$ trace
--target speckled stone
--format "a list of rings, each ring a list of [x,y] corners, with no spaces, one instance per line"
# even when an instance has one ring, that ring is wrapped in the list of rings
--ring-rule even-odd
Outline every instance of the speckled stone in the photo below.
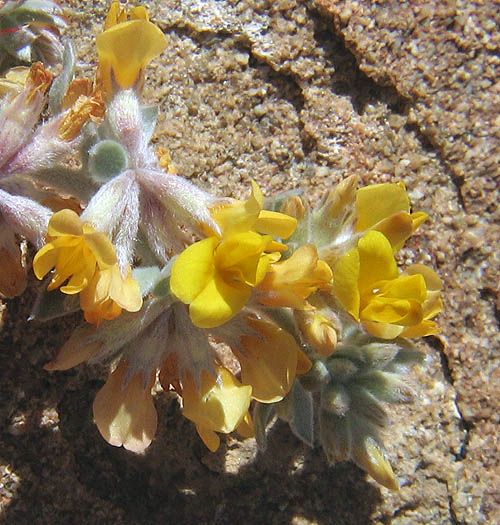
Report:
[[[382,489],[351,464],[328,467],[321,449],[307,450],[279,423],[271,429],[269,451],[257,454],[254,443],[229,438],[215,455],[204,449],[193,428],[166,397],[158,398],[159,435],[143,457],[106,445],[91,422],[91,404],[104,376],[102,370],[86,367],[50,375],[41,368],[67,336],[74,321],[25,326],[32,294],[8,303],[0,340],[0,422],[0,503],[5,523],[147,523],[394,524],[483,524],[497,522],[498,450],[496,423],[498,327],[495,315],[495,296],[498,283],[498,235],[493,216],[498,195],[494,191],[498,95],[493,84],[496,63],[493,3],[397,2],[258,0],[166,0],[148,2],[154,18],[170,38],[169,47],[150,69],[144,99],[160,106],[160,119],[154,142],[170,150],[178,173],[225,195],[240,196],[247,194],[250,180],[255,178],[268,194],[300,187],[312,202],[344,176],[357,173],[364,183],[401,180],[406,184],[415,208],[427,211],[432,217],[400,254],[401,265],[421,262],[435,266],[444,280],[446,311],[440,318],[444,334],[419,343],[427,362],[412,375],[420,396],[417,405],[396,407],[386,445],[403,489],[398,494]],[[81,73],[90,75],[95,61],[93,38],[101,26],[107,2],[67,1],[74,14],[69,32],[77,42]]]

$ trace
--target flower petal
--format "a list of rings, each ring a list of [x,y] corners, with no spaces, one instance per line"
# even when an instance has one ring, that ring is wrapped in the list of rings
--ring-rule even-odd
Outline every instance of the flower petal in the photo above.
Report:
[[[402,334],[405,327],[391,324],[368,321],[364,320],[362,324],[369,333],[374,336],[383,339],[394,339]]]
[[[296,375],[299,349],[293,337],[287,332],[273,324],[265,321],[249,318],[248,323],[257,332],[259,336],[241,336],[242,348],[233,348],[241,366],[241,376],[243,384],[250,384],[252,388],[252,398],[265,403],[275,402],[283,399],[290,390]]]
[[[167,44],[166,38],[162,31],[154,24],[148,21],[140,19],[136,19],[114,25],[97,36],[96,43],[100,62],[106,79],[108,69],[113,71],[115,79],[121,88],[126,89],[133,87],[141,72],[154,58],[163,52]],[[105,90],[110,90],[105,81]]]
[[[263,195],[258,185],[252,180],[252,193],[249,199],[245,201],[237,201],[231,204],[214,208],[211,213],[213,218],[220,227],[224,236],[236,233],[246,232],[252,229],[258,218],[263,206]]]
[[[268,234],[279,238],[286,239],[293,234],[297,226],[297,219],[288,215],[274,211],[262,210],[259,214],[253,228],[256,231],[263,234]]]
[[[239,425],[248,411],[250,403],[252,390],[250,386],[244,386],[225,368],[221,367],[217,368],[217,378],[205,371],[202,374],[199,389],[191,377],[187,378],[183,383],[182,395],[183,401],[183,415],[196,424],[202,438],[210,449],[216,442],[213,436],[207,431],[228,433],[234,431]]]
[[[215,271],[214,266],[214,251],[220,240],[216,237],[210,237],[191,245],[178,256],[173,265],[170,281],[170,287],[174,295],[182,301],[187,304],[191,303],[202,291],[213,277]]]
[[[64,209],[63,210],[56,212],[49,221],[48,230],[48,236],[52,237],[56,237],[64,235],[70,235],[79,236],[83,234],[83,227],[81,219],[74,210]]]
[[[44,278],[46,274],[52,270],[56,265],[58,257],[58,253],[53,243],[48,243],[41,248],[36,254],[33,261],[33,269],[36,277],[40,280]]]
[[[359,277],[358,281],[359,289],[362,295],[371,289],[378,281],[394,279],[398,277],[398,271],[396,262],[394,258],[392,247],[389,241],[382,233],[375,231],[370,231],[358,241],[359,263]]]
[[[414,300],[399,299],[379,297],[375,297],[369,301],[366,307],[362,309],[360,316],[362,320],[372,321],[407,326],[418,324],[423,320],[423,312],[421,304]]]
[[[408,213],[404,212],[399,212],[376,223],[372,228],[373,229],[382,233],[385,235],[393,247],[393,251],[398,251],[404,244],[407,239],[411,236],[414,231],[412,219]]]
[[[103,269],[115,265],[117,261],[115,249],[109,238],[106,234],[99,232],[85,234],[85,242],[92,252],[100,269]]]
[[[441,330],[437,323],[433,321],[425,319],[419,325],[405,327],[401,333],[401,337],[410,338],[425,337],[423,336],[435,335],[440,334]]]
[[[150,444],[156,432],[157,424],[157,414],[151,393],[152,380],[145,386],[142,374],[137,374],[124,385],[125,375],[127,371],[128,364],[123,361],[109,377],[106,383],[97,394],[93,405],[94,419],[99,431],[106,441],[114,446],[123,446],[128,450],[139,453],[144,451]]]
[[[335,265],[333,272],[333,290],[334,294],[344,307],[355,319],[359,320],[360,299],[360,295],[358,287],[358,283],[360,268],[360,262],[358,250],[355,248],[342,255]]]
[[[226,283],[217,273],[207,284],[200,294],[191,303],[189,309],[190,316],[194,325],[203,328],[212,328],[221,325],[228,321],[242,309],[247,303],[251,295],[252,288],[244,284],[237,286],[232,286]]]
[[[358,218],[356,226],[356,231],[362,231],[370,228],[380,221],[396,213],[403,211],[408,213],[410,209],[409,199],[403,184],[384,183],[382,184],[370,185],[359,189],[356,193],[356,207]]]

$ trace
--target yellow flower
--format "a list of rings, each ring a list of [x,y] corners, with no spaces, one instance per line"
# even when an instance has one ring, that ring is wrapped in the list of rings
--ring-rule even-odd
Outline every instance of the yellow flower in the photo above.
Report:
[[[300,247],[287,259],[271,265],[270,269],[258,287],[259,293],[259,301],[264,305],[288,307],[301,310],[312,308],[306,299],[319,289],[329,289],[332,278],[332,271],[325,261],[319,260],[315,245],[308,244]]]
[[[117,263],[114,246],[104,233],[98,232],[89,224],[83,223],[79,216],[72,210],[64,209],[54,214],[49,222],[48,231],[48,243],[39,250],[34,259],[33,266],[35,274],[38,279],[43,279],[46,274],[55,268],[52,279],[48,287],[49,292],[60,287],[61,292],[68,294],[76,294],[86,288],[93,277],[97,268],[101,270],[109,268]],[[66,285],[62,286],[67,281]]]
[[[386,339],[391,339],[399,336],[406,337],[418,337],[439,333],[439,328],[435,322],[430,320],[442,310],[442,303],[440,297],[441,281],[433,271],[421,265],[415,265],[407,270],[406,274],[399,274],[392,247],[388,239],[379,231],[370,231],[360,239],[357,246],[346,253],[334,265],[334,280],[333,289],[336,296],[344,307],[356,320],[360,321],[371,334]]]
[[[206,371],[202,372],[199,388],[191,377],[184,380],[182,386],[183,412],[184,416],[194,422],[199,435],[205,444],[212,452],[217,450],[220,444],[220,439],[215,432],[226,433],[241,429],[243,434],[248,435],[249,419],[247,415],[251,399],[252,388],[241,384],[230,371],[222,367],[218,367],[214,376]]]
[[[239,201],[229,204],[216,207],[212,211],[212,216],[221,229],[224,236],[249,231],[254,231],[263,234],[268,234],[274,237],[286,239],[294,233],[297,225],[297,220],[290,216],[282,213],[264,210],[264,197],[257,183],[252,180],[252,193],[249,199],[245,201]]]
[[[376,230],[384,234],[389,240],[395,251],[399,250],[405,242],[428,217],[427,213],[421,212],[410,213],[410,202],[404,184],[383,183],[364,187],[356,191],[356,208],[357,216],[356,231]]]
[[[66,294],[80,294],[80,304],[85,313],[87,322],[99,324],[102,319],[110,320],[120,315],[123,309],[134,312],[139,310],[143,304],[139,285],[132,277],[130,271],[125,279],[121,275],[114,246],[104,233],[98,232],[88,223],[83,223],[80,217],[72,210],[65,209],[53,214],[48,227],[48,243],[39,250],[34,259],[33,266],[36,277],[41,280],[50,270],[55,269],[47,290],[59,289]]]
[[[271,264],[280,258],[280,252],[286,250],[286,246],[273,240],[272,236],[283,237],[292,234],[296,224],[295,219],[279,213],[262,210],[263,199],[258,186],[254,183],[252,195],[249,200],[219,208],[212,213],[221,229],[222,235],[215,233],[211,236],[190,246],[179,255],[173,266],[170,283],[171,290],[179,300],[189,305],[189,311],[192,322],[198,327],[209,328],[218,326],[226,322],[239,312],[248,302],[253,290],[264,278]]]
[[[304,373],[308,371],[311,365],[310,361],[300,349],[295,340],[290,334],[272,323],[262,320],[250,318],[247,322],[251,329],[255,331],[255,335],[242,335],[241,340],[241,346],[232,348],[241,366],[241,377],[242,383],[252,385],[252,398],[264,403],[271,403],[282,400],[289,392],[295,379],[296,374]]]
[[[155,376],[153,375],[145,381],[141,373],[137,374],[130,378],[126,377],[128,366],[127,361],[122,361],[108,379],[96,396],[93,405],[94,420],[103,438],[112,445],[118,447],[122,446],[128,450],[139,453],[143,452],[150,444],[156,432],[157,426],[157,414],[152,397],[151,390],[154,383]]]
[[[94,277],[90,280],[89,285],[80,293],[80,304],[87,322],[98,325],[103,320],[111,320],[117,317],[122,313],[122,309],[132,312],[138,312],[142,306],[142,298],[140,288],[138,283],[132,276],[130,268],[127,276],[124,280],[119,267],[116,263],[115,265],[95,273]]]
[[[105,24],[105,31],[98,35],[96,41],[99,60],[99,80],[104,92],[108,95],[112,95],[114,81],[123,89],[133,88],[137,83],[143,71],[148,64],[166,48],[166,38],[162,31],[154,24],[149,21],[147,10],[142,6],[132,9],[128,14],[118,1],[113,1]]]

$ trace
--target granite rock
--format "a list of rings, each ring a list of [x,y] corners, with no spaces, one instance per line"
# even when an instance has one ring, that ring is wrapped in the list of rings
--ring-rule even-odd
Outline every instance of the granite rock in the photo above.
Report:
[[[441,318],[443,334],[418,343],[427,356],[426,364],[412,375],[420,394],[417,404],[392,410],[393,423],[387,438],[387,449],[403,488],[396,494],[379,487],[350,463],[329,468],[321,449],[308,450],[280,423],[271,428],[269,451],[257,454],[254,442],[229,438],[215,455],[204,449],[191,424],[182,418],[175,402],[163,396],[157,403],[160,418],[159,435],[143,457],[106,445],[92,423],[91,404],[105,371],[88,367],[50,375],[41,368],[71,331],[76,319],[25,327],[34,291],[6,304],[0,340],[0,460],[0,519],[7,523],[216,523],[457,524],[494,523],[498,505],[498,450],[495,400],[498,395],[498,324],[496,305],[498,228],[494,223],[498,151],[498,94],[494,85],[497,62],[493,3],[327,1],[271,0],[167,0],[149,2],[153,17],[169,37],[169,47],[149,70],[145,99],[160,106],[160,119],[154,141],[170,150],[177,172],[224,195],[245,196],[251,179],[258,181],[268,194],[301,187],[311,202],[346,175],[358,174],[363,183],[403,180],[416,208],[429,212],[431,219],[400,254],[401,264],[421,262],[435,266],[444,280],[446,309]],[[68,1],[74,13],[69,33],[77,42],[81,73],[90,75],[95,62],[93,38],[101,26],[107,2]]]

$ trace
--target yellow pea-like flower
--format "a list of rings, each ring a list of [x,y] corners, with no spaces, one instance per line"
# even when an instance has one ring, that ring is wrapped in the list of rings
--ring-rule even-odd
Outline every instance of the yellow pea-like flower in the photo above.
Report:
[[[333,291],[343,306],[356,320],[361,321],[370,334],[386,339],[391,339],[399,336],[406,337],[415,337],[439,333],[438,325],[432,319],[443,309],[440,296],[441,282],[438,276],[430,269],[421,265],[410,267],[405,275],[399,273],[390,241],[379,231],[370,231],[360,239],[356,247],[344,254],[335,264],[333,270],[334,277]]]
[[[191,377],[184,379],[182,387],[183,411],[184,416],[195,423],[198,433],[205,444],[211,451],[217,450],[220,444],[220,439],[217,433],[229,433],[238,429],[241,424],[243,434],[248,435],[249,420],[247,416],[251,399],[252,387],[247,385],[242,385],[228,369],[221,367],[217,367],[215,376],[206,371],[202,372],[200,383],[198,387]]]
[[[132,277],[130,271],[126,278],[123,278],[117,261],[115,248],[106,234],[96,231],[93,226],[84,222],[73,210],[65,209],[54,214],[49,222],[47,238],[49,242],[38,251],[33,262],[34,272],[38,279],[42,279],[53,269],[53,275],[48,287],[49,291],[59,288],[61,292],[71,295],[80,293],[80,304],[85,313],[85,317],[88,322],[97,324],[104,319],[110,320],[120,315],[123,309],[135,312],[142,307],[142,297],[138,283]]]
[[[284,244],[276,241],[272,237],[284,237],[292,234],[296,225],[296,219],[280,213],[262,210],[263,200],[259,187],[254,182],[252,195],[248,200],[224,206],[214,211],[213,216],[222,231],[190,246],[179,255],[172,268],[170,286],[173,293],[179,300],[189,305],[190,316],[193,323],[200,328],[212,328],[223,324],[232,318],[248,303],[253,289],[262,282],[272,263],[276,262],[287,248]]]
[[[98,35],[96,41],[99,60],[99,80],[103,90],[108,96],[114,92],[114,82],[122,89],[128,89],[135,86],[146,66],[166,48],[167,42],[165,35],[156,25],[149,21],[147,11],[143,6],[132,9],[128,12],[120,6],[120,2],[114,1],[111,5],[105,25],[105,31]]]

